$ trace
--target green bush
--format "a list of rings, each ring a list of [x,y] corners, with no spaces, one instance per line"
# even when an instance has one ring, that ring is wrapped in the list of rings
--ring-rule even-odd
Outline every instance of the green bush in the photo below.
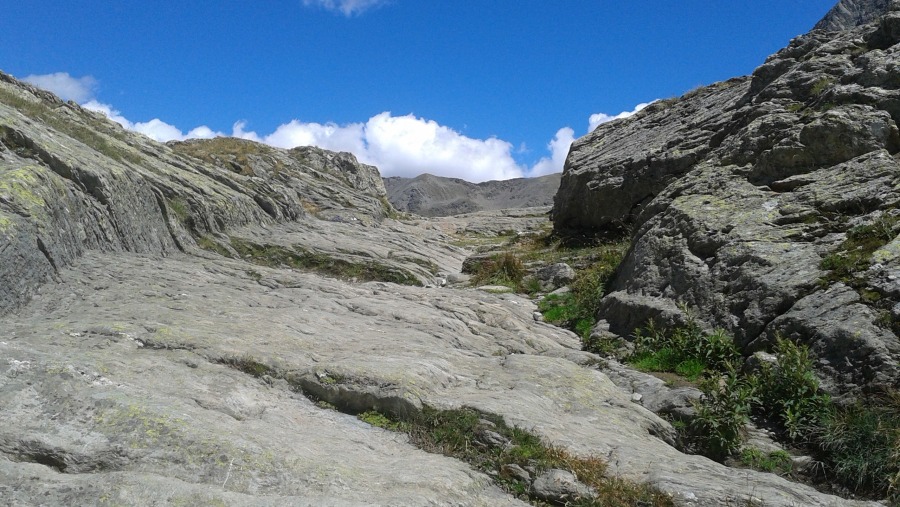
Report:
[[[758,395],[757,412],[782,426],[790,439],[795,441],[805,435],[809,435],[817,428],[831,403],[829,397],[820,391],[818,381],[814,375],[807,348],[779,336],[775,349],[778,359],[776,365],[764,363],[760,371],[752,378]]]
[[[714,459],[722,459],[732,454],[741,447],[744,437],[744,427],[748,422],[754,400],[753,385],[740,375],[735,364],[726,362],[723,373],[713,373],[704,379],[699,386],[704,395],[696,407],[696,415],[689,427],[689,437],[699,448],[702,453]]]
[[[832,409],[822,421],[818,439],[819,446],[824,450],[833,473],[855,491],[870,492],[888,492],[894,494],[894,499],[900,501],[900,452],[900,395],[895,395],[868,405],[858,404],[842,409]]]
[[[785,451],[781,450],[764,453],[761,450],[754,447],[749,447],[742,450],[740,458],[741,463],[753,469],[780,475],[787,475],[791,473],[793,469],[793,464],[791,456]]]
[[[473,283],[477,285],[483,285],[487,284],[496,285],[502,285],[510,287],[517,291],[523,288],[522,282],[524,277],[527,272],[522,261],[514,254],[510,252],[495,255],[489,259],[481,263],[478,270],[473,277]]]
[[[635,352],[627,361],[641,371],[674,372],[696,379],[707,369],[723,371],[729,363],[741,357],[731,337],[724,330],[717,330],[706,334],[692,317],[686,325],[669,331],[658,329],[652,320],[644,330],[636,330],[635,335]]]

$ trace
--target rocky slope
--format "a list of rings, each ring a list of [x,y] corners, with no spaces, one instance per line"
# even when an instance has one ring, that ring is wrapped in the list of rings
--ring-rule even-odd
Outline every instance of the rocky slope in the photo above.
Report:
[[[826,16],[815,25],[814,29],[818,30],[839,31],[850,29],[870,22],[887,13],[891,4],[896,0],[840,0],[826,15]]]
[[[415,448],[405,436],[362,423],[353,414],[372,409],[409,416],[425,409],[475,408],[540,435],[545,441],[577,455],[603,457],[615,477],[652,485],[672,495],[679,506],[761,501],[769,505],[856,505],[770,474],[728,468],[705,458],[682,454],[672,446],[673,427],[638,404],[596,367],[598,357],[581,351],[577,336],[533,319],[534,304],[517,296],[428,287],[436,274],[458,272],[468,252],[451,245],[440,221],[394,221],[375,170],[346,156],[313,149],[281,150],[229,139],[162,145],[0,74],[0,398],[0,503],[11,505],[522,505],[522,501],[499,489],[492,477],[459,461]]]
[[[714,84],[677,99],[656,103],[631,118],[604,125],[572,145],[555,203],[554,226],[560,232],[624,231],[633,237],[633,245],[601,308],[599,329],[626,336],[652,318],[670,323],[684,320],[686,308],[709,325],[723,327],[732,332],[745,352],[769,349],[780,334],[810,345],[826,387],[838,396],[900,386],[900,166],[898,162],[900,101],[900,10],[888,11],[884,2],[842,1],[823,23],[838,29],[886,12],[886,16],[839,33],[817,30],[797,38],[747,77]]]
[[[559,186],[561,174],[554,174],[533,178],[523,178],[500,181],[490,181],[476,184],[453,178],[447,178],[424,174],[413,178],[391,177],[384,179],[389,201],[398,210],[409,212],[424,216],[445,216],[482,211],[548,206],[552,204],[554,196]]]

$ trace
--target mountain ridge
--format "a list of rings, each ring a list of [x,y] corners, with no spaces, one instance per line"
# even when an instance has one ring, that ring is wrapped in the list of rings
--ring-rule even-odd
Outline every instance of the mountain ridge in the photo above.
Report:
[[[560,173],[531,178],[523,178],[477,183],[471,183],[461,179],[436,176],[426,173],[413,178],[391,177],[384,178],[388,198],[394,207],[401,211],[409,212],[424,216],[445,216],[480,211],[547,206],[551,204],[561,177]]]

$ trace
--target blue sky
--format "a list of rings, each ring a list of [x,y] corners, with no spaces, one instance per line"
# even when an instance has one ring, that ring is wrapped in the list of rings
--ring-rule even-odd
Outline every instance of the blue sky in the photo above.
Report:
[[[633,110],[638,104],[679,95],[695,87],[749,73],[793,37],[809,30],[837,0],[622,0],[268,0],[256,2],[225,0],[106,2],[79,0],[8,1],[0,21],[0,69],[103,111],[126,126],[161,140],[221,134],[237,135],[285,147],[308,143],[355,153],[364,161],[378,165],[383,174],[408,176],[426,172],[476,181],[541,174],[560,170],[570,141],[587,133],[591,122]]]

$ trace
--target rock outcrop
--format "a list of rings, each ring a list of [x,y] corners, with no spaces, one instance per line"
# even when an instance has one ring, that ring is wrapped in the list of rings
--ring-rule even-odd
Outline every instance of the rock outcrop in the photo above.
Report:
[[[871,22],[887,13],[891,5],[897,0],[840,0],[837,5],[830,10],[823,19],[816,24],[814,29],[818,30],[837,31],[847,30]]]
[[[490,476],[462,462],[415,448],[405,436],[365,424],[352,415],[369,410],[408,415],[425,410],[470,407],[536,433],[547,442],[576,455],[603,457],[617,478],[650,484],[672,495],[678,505],[706,506],[761,501],[768,505],[872,505],[843,500],[770,474],[729,468],[700,456],[683,455],[673,445],[673,427],[640,405],[596,367],[599,358],[582,350],[575,334],[534,320],[534,303],[518,296],[419,286],[437,271],[458,272],[467,252],[452,245],[435,221],[394,221],[372,170],[347,156],[309,149],[285,151],[228,139],[162,145],[123,130],[107,120],[2,75],[0,87],[0,397],[0,503],[12,505],[522,505],[522,501],[498,488]]]
[[[499,181],[490,181],[476,184],[454,178],[448,178],[425,174],[413,178],[389,177],[384,179],[389,201],[399,210],[430,217],[455,215],[483,211],[550,206],[559,185],[561,175],[557,173],[535,178],[522,178]]]
[[[780,334],[810,345],[827,388],[835,394],[853,394],[864,390],[900,386],[900,252],[896,247],[900,230],[900,136],[897,125],[900,113],[900,12],[892,11],[870,23],[839,33],[817,30],[792,40],[789,46],[771,57],[751,75],[701,88],[680,98],[655,103],[633,117],[606,124],[573,144],[555,202],[554,224],[557,231],[627,231],[634,243],[613,281],[598,316],[613,332],[626,336],[652,318],[671,324],[683,319],[685,306],[708,325],[727,328],[746,353],[769,348]],[[851,12],[856,18],[880,14],[887,3],[843,1],[827,19],[838,24],[834,12]]]

